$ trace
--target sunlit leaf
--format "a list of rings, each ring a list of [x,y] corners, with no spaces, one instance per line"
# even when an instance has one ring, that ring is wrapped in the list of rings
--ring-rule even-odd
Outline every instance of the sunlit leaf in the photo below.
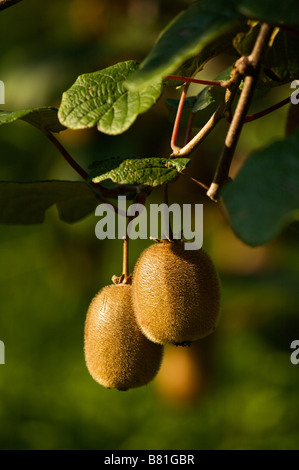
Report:
[[[173,181],[186,167],[191,160],[186,158],[173,159],[159,158],[127,159],[116,157],[99,162],[94,167],[90,177],[94,183],[98,183],[107,179],[110,179],[114,182],[120,184],[142,184],[154,187],[160,185]]]
[[[162,84],[161,79],[152,84],[137,91],[128,91],[124,84],[127,79],[138,67],[138,63],[134,61],[125,61],[93,73],[89,73],[79,76],[74,84],[63,95],[61,104],[58,115],[61,123],[67,127],[73,129],[81,129],[95,127],[101,132],[112,135],[119,134],[127,130],[133,123],[139,114],[144,113],[155,104],[162,92]]]

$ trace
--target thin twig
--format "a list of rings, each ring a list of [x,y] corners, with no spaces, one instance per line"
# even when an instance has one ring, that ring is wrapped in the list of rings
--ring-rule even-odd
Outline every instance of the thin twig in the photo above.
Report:
[[[244,84],[235,112],[233,117],[225,140],[225,144],[216,169],[215,175],[208,191],[207,194],[212,200],[217,201],[219,191],[228,179],[228,175],[231,163],[239,138],[241,131],[251,100],[257,80],[260,64],[267,49],[268,45],[273,29],[273,27],[265,23],[261,27],[261,28],[252,52],[249,57],[243,57],[236,62],[236,66],[240,73],[245,75]]]
[[[206,190],[210,189],[209,188],[208,186],[192,177],[190,177],[190,176],[183,173],[181,173],[181,176],[185,177],[189,179],[193,182],[200,186],[201,187]]]
[[[23,0],[0,0],[0,11],[1,11],[18,3]]]

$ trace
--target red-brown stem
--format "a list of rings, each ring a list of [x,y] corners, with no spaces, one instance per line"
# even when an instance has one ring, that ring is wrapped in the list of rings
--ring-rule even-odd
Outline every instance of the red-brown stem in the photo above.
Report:
[[[42,129],[44,133],[47,137],[54,145],[63,157],[76,172],[85,180],[87,180],[88,176],[88,174],[71,156],[53,134],[46,129]]]
[[[265,109],[255,114],[246,116],[246,117],[243,122],[245,123],[253,121],[258,119],[276,110],[289,103],[291,98],[289,97],[280,102]]]
[[[177,111],[171,139],[171,144],[170,144],[173,151],[179,150],[176,144],[179,128],[181,118],[184,104],[189,86],[189,84],[186,84],[181,94],[181,95]]]
[[[91,186],[97,191],[96,196],[103,203],[111,205],[116,213],[120,213],[122,215],[126,216],[126,213],[123,214],[122,211],[119,211],[118,207],[115,206],[105,198],[98,193],[101,192],[108,196],[115,195],[110,191],[108,190],[101,185],[92,182],[88,182],[88,174],[71,156],[62,145],[54,136],[52,133],[45,129],[42,130],[47,137],[54,145],[58,150],[64,158],[77,173]]]
[[[128,193],[127,192],[132,192],[132,188],[130,187],[127,188],[125,185],[121,185],[120,188],[114,189],[108,189],[98,183],[88,182],[88,174],[73,158],[56,138],[53,134],[46,129],[41,129],[46,136],[54,145],[63,157],[78,174],[91,186],[99,192],[107,196],[107,197],[111,196],[115,196]]]
[[[172,75],[168,75],[168,76],[164,78],[171,79],[192,83],[201,84],[203,85],[214,86],[226,87],[227,86],[227,82],[223,81],[213,81],[196,79],[188,77]]]

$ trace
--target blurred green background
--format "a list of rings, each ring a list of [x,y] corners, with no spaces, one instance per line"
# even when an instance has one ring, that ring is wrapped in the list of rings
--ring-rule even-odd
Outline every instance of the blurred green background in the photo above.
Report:
[[[247,247],[234,236],[220,207],[208,200],[200,187],[182,177],[170,188],[170,202],[204,203],[204,247],[213,259],[222,283],[222,318],[217,333],[188,348],[166,348],[163,365],[156,379],[146,387],[125,392],[104,389],[91,378],[84,363],[83,334],[86,311],[93,296],[102,287],[110,283],[112,275],[119,275],[122,265],[122,246],[119,240],[98,241],[94,232],[97,219],[92,215],[73,226],[59,221],[55,207],[49,210],[44,224],[33,226],[0,226],[0,338],[5,344],[6,364],[0,366],[0,449],[164,449],[168,450],[223,449],[299,449],[299,367],[290,362],[290,343],[299,337],[299,264],[298,227],[294,224],[268,245],[254,249]],[[6,85],[6,103],[1,109],[11,110],[48,105],[59,106],[62,92],[71,86],[79,74],[94,71],[127,59],[142,60],[163,27],[190,2],[169,0],[70,0],[45,2],[27,0],[0,13],[0,78]],[[96,130],[64,132],[57,137],[84,169],[95,159],[114,155],[168,156],[172,128],[164,101],[160,100],[156,107],[138,119],[131,129],[121,136],[112,137],[99,134]],[[4,181],[24,181],[54,179],[80,180],[43,135],[25,123],[19,122],[0,128],[0,179]],[[287,107],[244,127],[232,168],[232,176],[236,173],[251,150],[284,136]],[[195,153],[187,173],[208,184],[211,179],[227,128],[224,122]],[[200,76],[212,78],[225,66],[231,64],[231,58],[224,56],[207,65]],[[140,252],[151,243],[145,239],[130,243],[130,267],[132,271]],[[280,87],[261,100],[261,108],[288,96],[288,87]],[[156,189],[147,202],[161,202],[161,191]]]

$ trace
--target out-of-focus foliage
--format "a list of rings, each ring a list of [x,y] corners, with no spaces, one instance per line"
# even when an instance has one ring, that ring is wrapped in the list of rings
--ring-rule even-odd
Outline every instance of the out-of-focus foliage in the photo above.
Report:
[[[213,259],[222,281],[222,316],[218,332],[190,348],[167,348],[164,363],[156,380],[147,387],[125,392],[106,390],[92,380],[84,364],[83,331],[86,312],[92,296],[122,270],[122,245],[120,240],[100,241],[95,238],[96,217],[92,216],[69,226],[58,219],[56,207],[49,209],[44,224],[28,226],[0,226],[0,338],[5,344],[5,365],[0,365],[0,449],[298,449],[299,435],[299,366],[290,363],[291,341],[299,339],[298,294],[299,268],[298,225],[294,224],[270,244],[256,248],[248,248],[235,237],[219,207],[207,199],[202,189],[182,175],[170,188],[170,202],[187,203],[204,203],[204,246]],[[149,50],[161,29],[190,1],[150,0],[72,0],[45,2],[28,0],[0,13],[0,79],[5,82],[6,103],[3,109],[10,111],[41,106],[59,106],[63,91],[81,74],[96,71],[122,60],[141,60]],[[130,130],[120,136],[106,136],[94,130],[66,131],[57,137],[86,170],[91,162],[110,155],[154,155],[168,158],[172,125],[168,121],[167,108],[160,102],[150,112],[140,116]],[[53,179],[80,180],[38,130],[20,121],[0,128],[0,181],[25,181]],[[287,112],[286,108],[244,126],[232,169],[234,176],[252,150],[268,144],[284,135]],[[228,125],[224,122],[193,155],[190,166],[201,181],[210,182]],[[272,91],[259,102],[261,109],[285,97],[290,91],[284,86]],[[208,78],[215,77],[230,61],[224,56],[205,67],[202,74]],[[130,265],[131,271],[141,251],[152,242],[145,240],[137,240],[130,243]],[[161,189],[152,192],[147,202],[162,202]],[[191,86],[189,95],[197,95],[201,88]],[[173,89],[170,98],[179,97]]]

